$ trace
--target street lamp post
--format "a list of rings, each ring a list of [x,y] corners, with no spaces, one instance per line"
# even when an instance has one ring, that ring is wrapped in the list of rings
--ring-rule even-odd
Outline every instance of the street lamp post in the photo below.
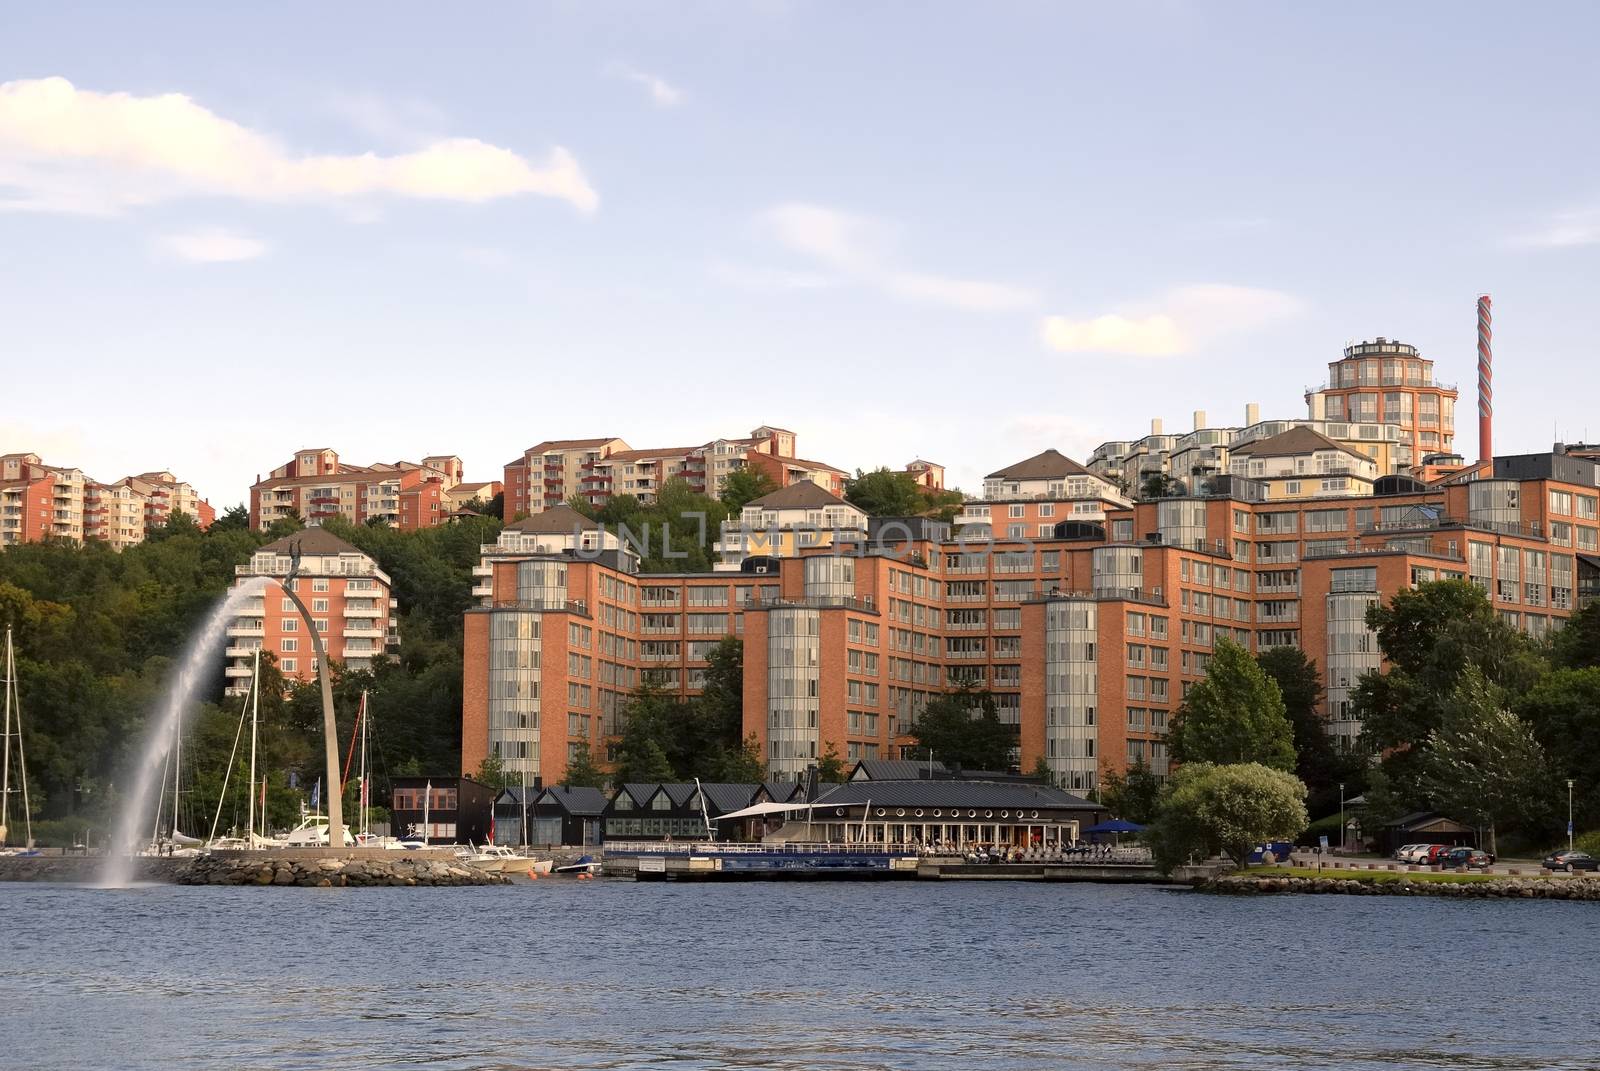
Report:
[[[1574,779],[1567,779],[1566,784],[1568,789],[1569,801],[1569,814],[1567,826],[1568,844],[1569,852],[1573,850],[1573,835],[1574,831],[1573,812],[1573,799]]]
[[[1340,850],[1342,854],[1347,844],[1347,836],[1345,822],[1345,783],[1339,783],[1340,797]]]
[[[337,730],[327,655],[321,636],[307,607],[293,589],[300,562],[299,546],[297,541],[290,551],[291,565],[289,571],[280,583],[283,591],[296,607],[310,635],[318,665],[324,720],[325,754],[326,769],[325,778],[330,847],[344,848],[344,834],[342,810],[342,798],[337,751]]]

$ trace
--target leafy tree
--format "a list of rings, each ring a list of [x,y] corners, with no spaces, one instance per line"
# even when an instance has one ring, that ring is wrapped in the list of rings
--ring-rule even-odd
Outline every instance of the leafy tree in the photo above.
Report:
[[[1041,755],[1037,758],[1029,776],[1035,780],[1050,785],[1055,785],[1055,777],[1045,757]]]
[[[216,517],[207,533],[219,533],[229,531],[248,531],[250,527],[250,515],[248,506],[241,503],[228,508]]]
[[[931,748],[933,757],[948,766],[959,766],[965,769],[1006,770],[1011,766],[1011,754],[1016,745],[1016,731],[999,720],[997,704],[992,693],[965,687],[936,697],[928,702],[910,733],[917,743],[921,756],[926,758]]]
[[[819,782],[826,783],[842,783],[846,776],[846,771],[836,743],[828,740],[825,745],[821,756],[817,764]]]
[[[1563,627],[1555,632],[1551,641],[1551,660],[1557,666],[1572,669],[1580,669],[1600,667],[1600,602],[1593,602],[1569,618]]]
[[[1114,817],[1141,824],[1148,824],[1156,818],[1163,785],[1146,763],[1140,761],[1129,766],[1124,775],[1114,771],[1102,779],[1100,800]]]
[[[594,761],[592,750],[587,743],[578,746],[568,763],[558,783],[566,787],[581,787],[602,788],[606,782],[606,776]]]
[[[1260,762],[1279,770],[1293,770],[1296,763],[1293,730],[1286,717],[1283,698],[1277,685],[1242,647],[1224,639],[1217,643],[1205,679],[1196,684],[1175,714],[1168,739],[1172,757],[1182,763]]]
[[[739,511],[751,501],[778,490],[776,483],[764,469],[745,467],[733,471],[725,478],[719,500],[730,511],[730,515]]]
[[[1552,761],[1554,779],[1557,783],[1569,779],[1573,781],[1575,818],[1581,829],[1600,825],[1600,779],[1595,776],[1600,767],[1600,666],[1577,669],[1559,669],[1548,675],[1518,701],[1517,712],[1528,724]]]
[[[1491,853],[1495,848],[1497,826],[1520,823],[1533,827],[1548,816],[1552,783],[1545,755],[1530,726],[1506,707],[1504,693],[1474,667],[1467,668],[1452,698],[1453,712],[1448,722],[1431,734],[1420,764],[1422,788],[1433,805],[1449,816],[1489,830]]]
[[[620,758],[616,774],[617,781],[650,783],[675,781],[676,775],[661,745],[651,737],[631,741],[625,740],[619,752]]]
[[[1324,690],[1317,664],[1296,647],[1275,647],[1257,654],[1256,658],[1263,671],[1278,685],[1293,733],[1293,742],[1297,759],[1294,773],[1308,786],[1308,806],[1312,814],[1325,814],[1338,804],[1339,784],[1344,783],[1348,796],[1359,795],[1364,789],[1367,764],[1365,757],[1358,753],[1338,754],[1328,733],[1323,710]]]
[[[758,738],[752,732],[740,746],[724,755],[719,777],[722,782],[739,784],[758,783],[766,780],[767,770]]]
[[[1192,854],[1222,851],[1240,868],[1247,867],[1249,854],[1264,841],[1296,837],[1309,823],[1304,803],[1305,786],[1291,774],[1257,763],[1223,765],[1199,762],[1180,767],[1174,774],[1148,832],[1159,868],[1168,873]]]
[[[493,788],[498,792],[504,790],[508,784],[508,775],[503,761],[498,754],[487,756],[481,760],[479,765],[473,776],[479,782]]]
[[[881,467],[868,472],[857,469],[855,477],[846,481],[844,498],[871,516],[913,516],[922,513],[928,505],[921,487],[910,474]]]
[[[1147,500],[1174,496],[1182,492],[1182,483],[1167,473],[1155,472],[1146,477],[1140,485],[1140,497]]]

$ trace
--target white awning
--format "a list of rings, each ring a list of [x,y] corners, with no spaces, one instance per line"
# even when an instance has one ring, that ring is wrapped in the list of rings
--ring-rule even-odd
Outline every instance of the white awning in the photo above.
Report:
[[[809,810],[815,807],[815,803],[791,803],[787,804],[771,802],[761,802],[739,810],[719,815],[717,820],[751,817],[760,817],[775,814]]]

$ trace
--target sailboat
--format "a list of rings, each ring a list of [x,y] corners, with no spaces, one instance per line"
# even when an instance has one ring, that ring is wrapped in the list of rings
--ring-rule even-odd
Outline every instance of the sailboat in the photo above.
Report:
[[[167,763],[172,771],[172,802],[170,830],[163,835],[163,816],[166,794],[166,777],[162,778],[162,792],[159,798],[151,842],[140,854],[147,856],[192,857],[201,854],[199,847],[204,841],[183,833],[179,827],[182,750],[181,725],[175,722],[173,729],[173,743],[167,754]]]
[[[207,850],[242,850],[281,847],[281,842],[265,837],[265,781],[261,782],[261,832],[257,833],[257,792],[256,765],[259,719],[260,649],[256,648],[255,658],[248,701],[241,709],[239,726],[225,772],[224,780],[210,834],[206,842]],[[216,835],[221,813],[227,796],[227,786],[232,774],[247,712],[250,720],[251,735],[250,740],[249,783],[246,790],[248,810],[246,833],[245,837],[227,836],[219,839]]]
[[[548,858],[540,859],[535,856],[530,845],[528,826],[528,798],[525,766],[519,769],[521,777],[521,826],[522,844],[516,855],[516,863],[508,862],[502,868],[507,872],[527,870],[531,876],[541,876],[550,874],[553,866],[553,860]]]
[[[10,626],[6,628],[4,695],[4,730],[3,761],[0,765],[0,855],[35,855],[31,823],[31,804],[28,793],[25,758],[21,728],[21,710],[16,677],[12,632]],[[10,848],[9,806],[10,802],[13,737],[15,741],[25,834],[21,848]]]

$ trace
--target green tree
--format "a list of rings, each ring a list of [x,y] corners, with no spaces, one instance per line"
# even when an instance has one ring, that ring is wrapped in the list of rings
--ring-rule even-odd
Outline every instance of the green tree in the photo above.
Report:
[[[1179,494],[1182,490],[1182,483],[1166,473],[1156,472],[1147,476],[1140,485],[1140,498],[1148,500],[1169,497]]]
[[[737,748],[725,753],[719,774],[721,782],[739,784],[760,783],[766,780],[767,770],[758,738],[752,732]]]
[[[836,743],[828,740],[825,745],[821,756],[817,764],[819,782],[826,783],[843,783],[847,774]]]
[[[844,498],[871,516],[913,516],[921,514],[928,508],[928,502],[920,486],[910,474],[881,467],[868,472],[858,469],[854,478],[845,481]]]
[[[1286,717],[1283,698],[1277,685],[1243,647],[1222,639],[1216,645],[1205,679],[1195,685],[1174,716],[1168,739],[1172,757],[1182,763],[1208,762],[1217,763],[1259,762],[1284,772],[1295,768],[1294,732]]]
[[[1055,776],[1044,756],[1040,755],[1037,759],[1029,775],[1032,779],[1048,785],[1055,785]]]
[[[1146,763],[1140,761],[1129,766],[1125,774],[1113,772],[1104,777],[1101,784],[1100,799],[1111,815],[1134,823],[1149,824],[1157,815],[1163,785]]]
[[[1339,784],[1344,783],[1348,797],[1358,795],[1364,790],[1367,762],[1359,753],[1338,753],[1328,732],[1323,706],[1325,694],[1317,664],[1296,647],[1276,647],[1259,653],[1256,658],[1263,671],[1277,684],[1284,703],[1285,714],[1292,728],[1296,760],[1295,773],[1308,787],[1308,807],[1312,814],[1327,814],[1336,806],[1339,798]]]
[[[645,783],[672,782],[676,780],[676,775],[662,747],[656,740],[648,737],[630,741],[626,740],[620,748],[616,779],[620,783]]]
[[[208,530],[208,534],[218,534],[229,531],[248,531],[250,527],[250,515],[248,506],[241,503],[228,508],[217,516]]]
[[[579,787],[602,788],[606,782],[605,775],[594,761],[592,749],[586,742],[578,746],[569,761],[558,784],[567,787]]]
[[[778,490],[776,483],[764,469],[745,467],[733,471],[725,478],[719,500],[730,511],[730,515],[739,511],[749,502]]]
[[[1016,731],[999,720],[997,703],[990,692],[964,687],[930,699],[909,733],[917,742],[920,755],[926,758],[931,748],[932,756],[948,767],[959,766],[965,769],[1006,770],[1011,766],[1011,754],[1017,743]]]
[[[1559,669],[1548,675],[1518,701],[1517,712],[1528,724],[1552,761],[1554,780],[1559,783],[1569,779],[1573,781],[1575,818],[1580,829],[1600,826],[1600,758],[1600,666],[1574,669]]]
[[[1180,767],[1173,775],[1148,833],[1158,866],[1167,873],[1193,855],[1220,851],[1241,868],[1247,867],[1249,854],[1262,842],[1296,837],[1309,824],[1304,802],[1306,787],[1291,774],[1257,763],[1222,765],[1200,762]]]
[[[473,776],[480,783],[494,788],[497,792],[502,791],[508,786],[508,775],[503,761],[498,754],[488,756],[481,760],[479,765]]]
[[[1489,831],[1491,853],[1496,850],[1497,827],[1520,823],[1534,830],[1549,814],[1553,784],[1545,754],[1530,725],[1507,708],[1504,693],[1474,667],[1467,668],[1453,695],[1451,716],[1445,725],[1431,733],[1420,763],[1422,788],[1433,805],[1445,814]]]
[[[1593,602],[1569,618],[1563,627],[1555,632],[1551,641],[1551,660],[1557,666],[1572,669],[1580,669],[1600,667],[1600,602]]]

